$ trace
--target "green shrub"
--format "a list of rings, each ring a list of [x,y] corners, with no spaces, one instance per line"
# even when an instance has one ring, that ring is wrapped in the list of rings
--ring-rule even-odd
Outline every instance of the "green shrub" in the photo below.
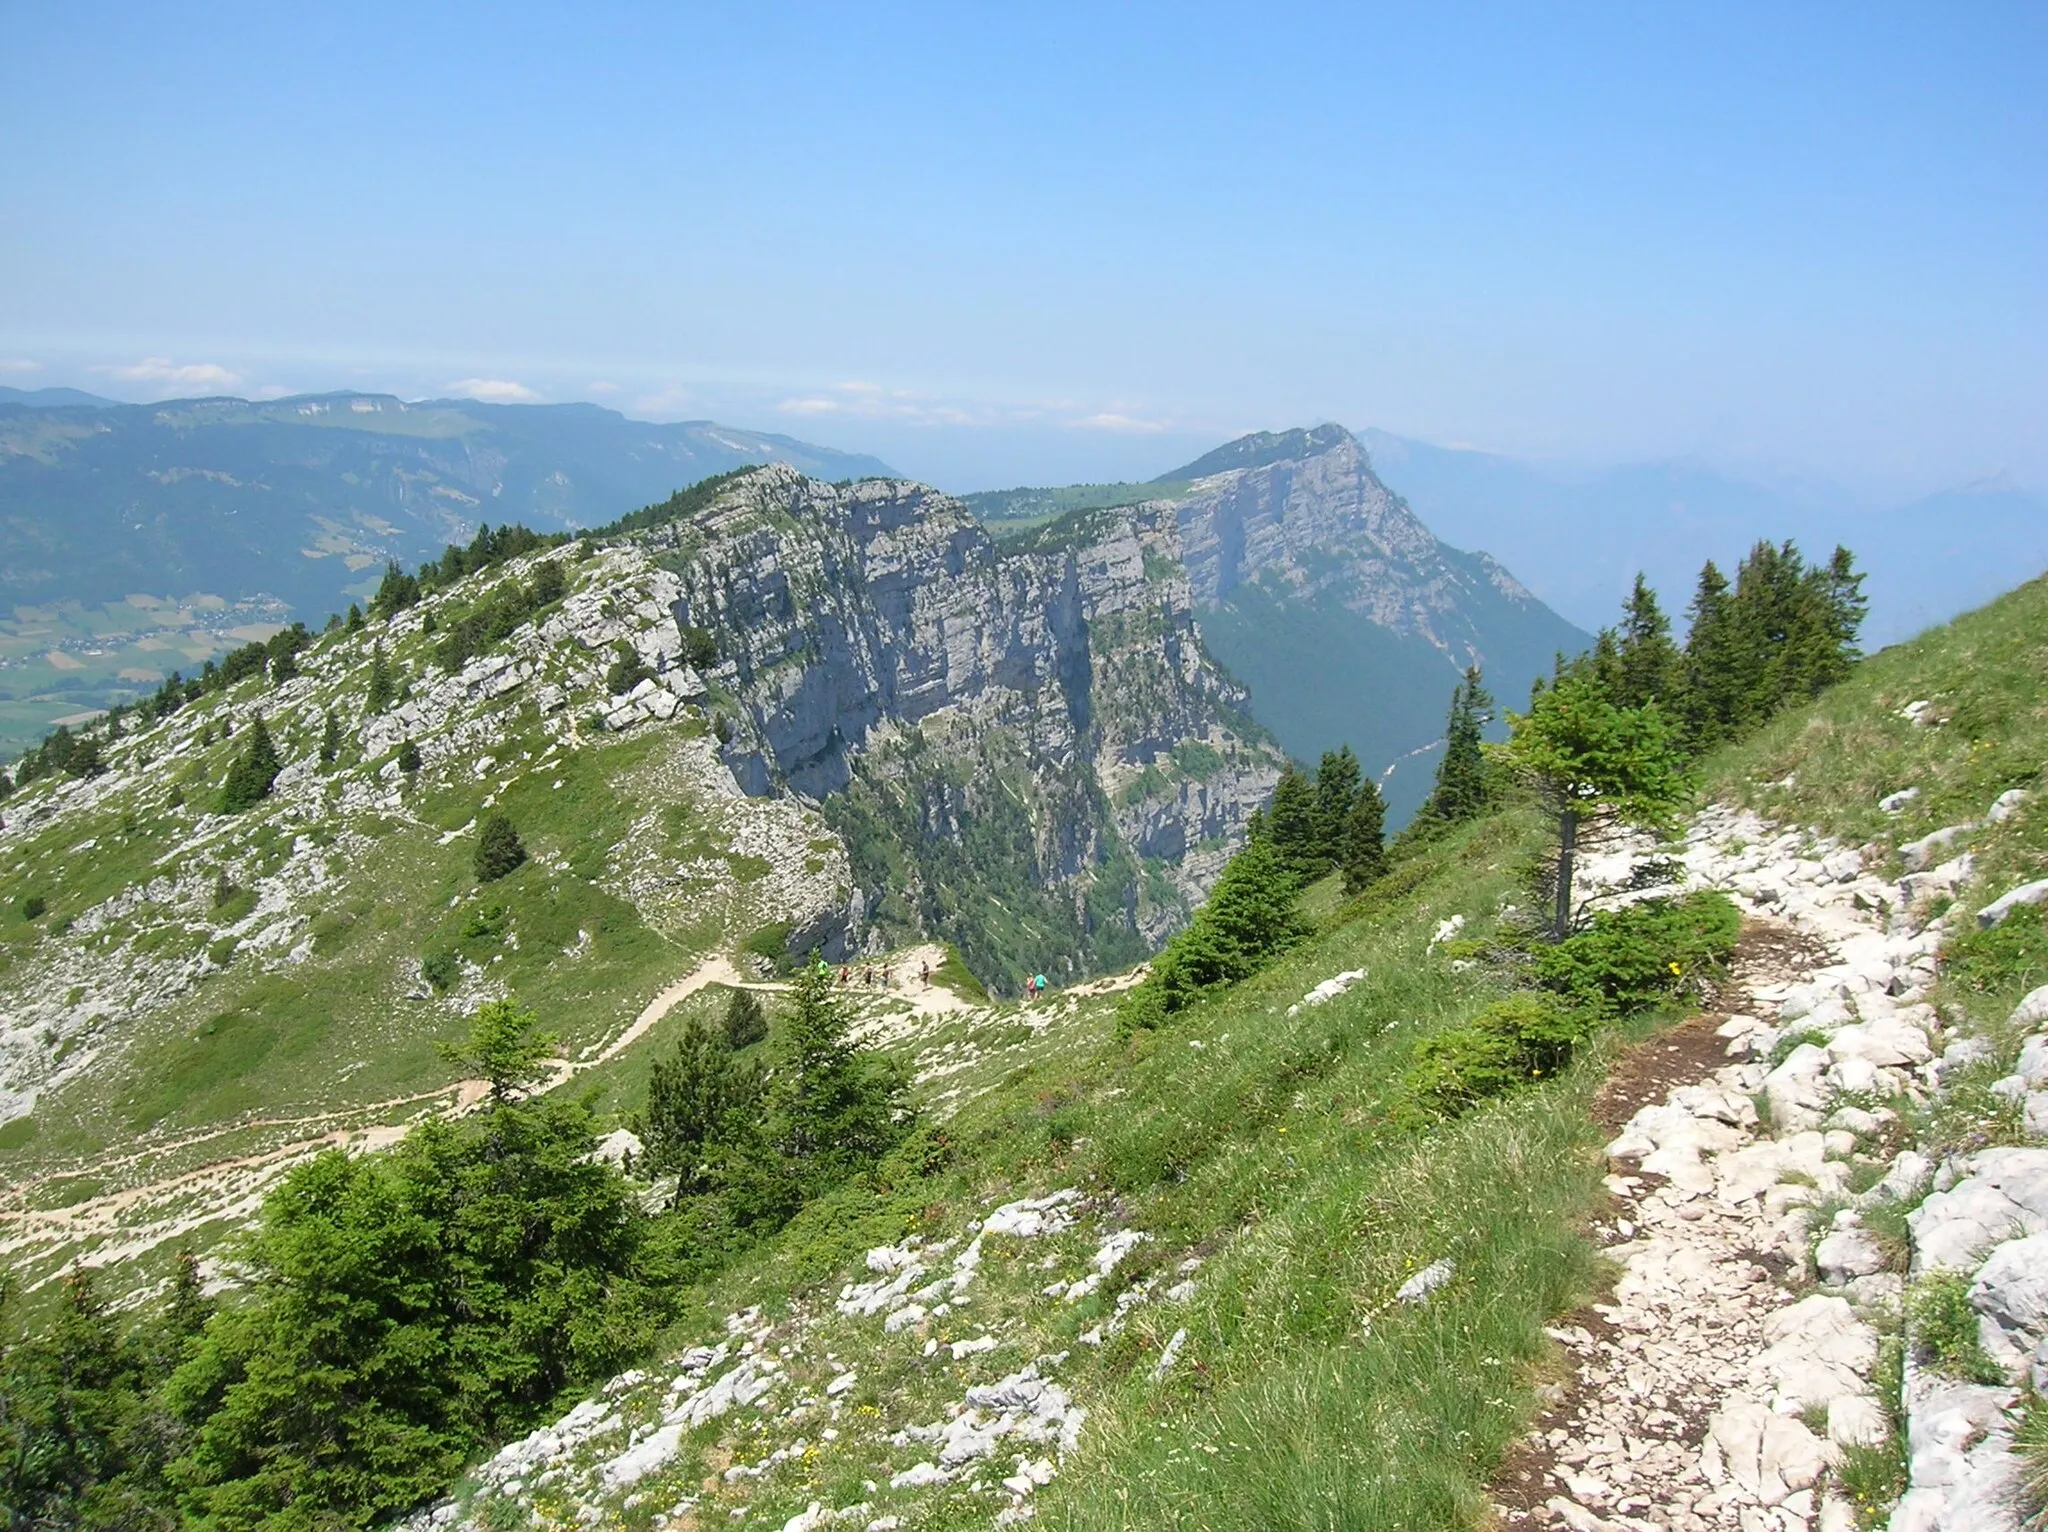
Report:
[[[42,895],[30,895],[21,902],[20,909],[21,918],[25,921],[33,921],[41,917],[47,910],[47,902]]]
[[[1467,1024],[1439,1033],[1420,1044],[1406,1084],[1411,1095],[1434,1112],[1450,1115],[1523,1084],[1558,1074],[1592,1030],[1592,1018],[1585,1012],[1572,1010],[1547,995],[1523,994],[1495,1002]]]
[[[2030,1394],[2023,1403],[2020,1423],[2015,1433],[2014,1446],[2019,1461],[2018,1506],[2025,1532],[2036,1532],[2048,1523],[2048,1400],[2037,1394]]]
[[[730,1050],[738,1051],[766,1038],[769,1029],[765,1011],[759,999],[752,991],[736,989],[731,992],[722,1020],[725,1041]]]
[[[1228,864],[1206,903],[1197,911],[1192,923],[1165,947],[1144,982],[1126,994],[1118,1009],[1118,1034],[1159,1025],[1166,1017],[1193,1004],[1206,993],[1237,982],[1257,972],[1307,934],[1296,912],[1297,887],[1292,873],[1266,838],[1250,841]]]
[[[715,637],[711,631],[705,628],[685,625],[680,628],[683,645],[683,657],[692,668],[701,672],[716,664],[719,655]]]
[[[634,646],[621,639],[615,645],[615,656],[607,671],[605,683],[609,695],[618,696],[629,692],[643,680],[651,678],[655,675]]]
[[[419,962],[422,976],[436,993],[446,993],[458,983],[461,975],[460,962],[454,953],[444,950],[436,950],[424,954]]]
[[[1768,1065],[1772,1070],[1784,1063],[1798,1047],[1808,1044],[1824,1047],[1828,1040],[1827,1034],[1813,1029],[1800,1028],[1785,1033],[1773,1047],[1768,1056]]]
[[[1922,1358],[1934,1370],[1963,1381],[1994,1385],[2006,1382],[2003,1372],[1985,1353],[1978,1338],[1978,1316],[1969,1299],[1969,1283],[1960,1273],[1942,1270],[1920,1280],[1908,1294],[1905,1307],[1909,1335]]]
[[[479,883],[488,883],[507,876],[526,861],[527,854],[509,817],[502,813],[494,813],[486,818],[480,830],[474,857],[474,872]]]
[[[1703,980],[1721,971],[1739,936],[1740,916],[1730,901],[1718,892],[1701,892],[1678,899],[1653,899],[1596,916],[1590,928],[1538,953],[1536,968],[1537,983],[1598,1017],[1609,1018],[1632,1014],[1684,993],[1696,993]]]

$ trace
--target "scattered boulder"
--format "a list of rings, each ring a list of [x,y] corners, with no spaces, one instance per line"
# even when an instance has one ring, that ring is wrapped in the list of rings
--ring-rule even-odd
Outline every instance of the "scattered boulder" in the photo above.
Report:
[[[1976,921],[1980,929],[1989,929],[2000,924],[2012,913],[2019,908],[2039,905],[2048,898],[2048,879],[2041,879],[2023,884],[2011,890],[1979,911]]]
[[[1917,787],[1909,787],[1890,793],[1879,800],[1879,808],[1883,813],[1895,815],[1904,811],[1906,807],[1921,796],[1921,790]]]

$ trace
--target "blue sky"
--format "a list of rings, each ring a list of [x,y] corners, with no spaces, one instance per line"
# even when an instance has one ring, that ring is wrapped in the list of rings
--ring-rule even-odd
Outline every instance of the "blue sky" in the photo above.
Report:
[[[1330,420],[1525,455],[1589,461],[1695,454],[1734,468],[1811,473],[1912,493],[1997,472],[2048,485],[2048,9],[2035,5],[1174,6],[412,5],[158,7],[0,4],[0,384],[78,386],[124,397],[356,387],[606,402],[650,418],[712,417],[866,451],[955,489],[1156,472],[1239,430]]]

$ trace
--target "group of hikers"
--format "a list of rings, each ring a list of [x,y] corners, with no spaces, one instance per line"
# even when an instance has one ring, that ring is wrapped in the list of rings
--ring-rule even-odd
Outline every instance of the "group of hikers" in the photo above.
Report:
[[[894,988],[893,967],[886,964],[878,968],[871,962],[859,966],[857,983],[864,988],[890,990]],[[1049,986],[1046,975],[1040,973],[1024,981],[1024,998],[1028,1000],[1042,997]],[[856,982],[856,970],[853,964],[842,963],[837,970],[836,983],[841,988],[852,988]],[[932,969],[929,961],[922,961],[919,967],[920,987],[929,989],[932,979]],[[818,965],[820,972],[830,974],[830,966],[821,960]],[[878,972],[880,977],[879,987],[876,981]]]

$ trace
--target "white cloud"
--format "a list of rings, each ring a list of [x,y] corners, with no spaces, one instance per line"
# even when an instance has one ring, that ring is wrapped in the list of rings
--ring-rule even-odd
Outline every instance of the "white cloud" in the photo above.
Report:
[[[633,402],[633,408],[639,416],[659,419],[683,418],[703,413],[691,391],[679,385],[670,385],[653,392],[639,396]]]
[[[133,364],[96,369],[109,376],[127,382],[151,384],[169,390],[189,389],[227,391],[238,387],[242,380],[239,374],[215,363],[177,364],[167,358],[150,357]]]
[[[24,374],[38,371],[42,368],[39,362],[24,358],[0,358],[0,374]]]
[[[593,381],[586,385],[588,392],[595,395],[608,396],[621,392],[621,385],[607,381]]]
[[[1152,434],[1170,430],[1166,422],[1148,419],[1117,411],[1103,411],[1066,422],[1073,429],[1101,431],[1124,434]]]
[[[475,378],[457,380],[445,386],[451,397],[469,398],[482,402],[505,403],[538,403],[543,396],[516,381]]]

